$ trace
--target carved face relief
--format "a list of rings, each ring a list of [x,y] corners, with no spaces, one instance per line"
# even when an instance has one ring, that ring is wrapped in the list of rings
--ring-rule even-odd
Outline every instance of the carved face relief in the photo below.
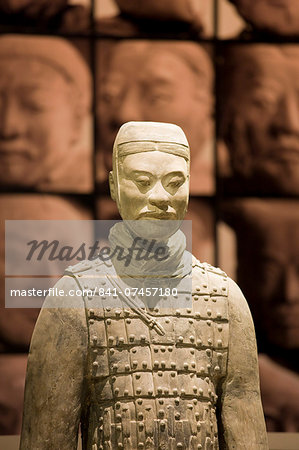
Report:
[[[189,194],[189,186],[188,165],[186,161],[183,157],[159,151],[150,151],[127,155],[119,162],[118,169],[118,186],[114,187],[118,190],[117,201],[121,216],[125,220],[155,219],[168,220],[183,220],[187,209]]]
[[[52,171],[62,164],[62,158],[71,158],[71,148],[74,142],[76,134],[75,109],[71,93],[71,86],[59,72],[42,62],[28,58],[11,58],[7,57],[1,59],[0,84],[0,177],[1,183],[6,185],[35,186],[48,178]]]
[[[243,52],[241,48],[234,56],[234,75],[227,101],[230,106],[225,119],[226,123],[227,142],[231,157],[234,172],[242,177],[250,177],[253,186],[256,181],[262,191],[295,194],[299,194],[299,51],[297,47],[285,46],[281,49],[273,46],[255,45]]]
[[[99,97],[98,114],[101,140],[101,144],[109,156],[117,131],[122,124],[129,121],[152,121],[174,123],[182,127],[188,138],[191,150],[195,154],[199,153],[210,136],[212,123],[212,95],[211,91],[212,79],[208,57],[202,49],[195,45],[191,47],[186,44],[179,43],[177,52],[175,43],[162,44],[158,42],[139,41],[137,42],[125,42],[116,45],[109,60],[110,62]],[[201,63],[201,70],[195,72],[183,57],[185,47],[190,59],[192,54],[195,66]]]
[[[297,0],[231,0],[237,7],[241,15],[257,29],[268,31],[282,35],[299,35],[299,4]]]
[[[265,202],[251,201],[252,205],[245,209],[245,219],[247,223],[243,224],[242,229],[238,234],[239,258],[238,267],[240,284],[250,304],[254,316],[258,317],[259,330],[266,336],[269,342],[282,348],[291,349],[299,349],[299,229],[298,202],[271,201]]]

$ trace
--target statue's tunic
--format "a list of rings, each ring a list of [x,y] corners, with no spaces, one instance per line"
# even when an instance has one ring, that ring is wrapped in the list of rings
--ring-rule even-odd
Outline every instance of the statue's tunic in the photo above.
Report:
[[[226,375],[229,329],[228,304],[228,279],[225,273],[207,264],[203,264],[194,258],[192,266],[192,293],[178,290],[178,295],[186,295],[184,307],[176,309],[154,308],[146,310],[147,315],[153,318],[164,330],[165,334],[158,333],[156,328],[146,323],[136,310],[130,308],[121,296],[117,296],[117,307],[109,306],[105,296],[95,295],[84,296],[89,341],[85,388],[86,396],[82,422],[83,448],[88,450],[119,449],[218,449],[218,437],[216,414],[217,391],[221,381]],[[100,284],[105,290],[112,289],[111,276],[115,275],[114,268],[111,264],[84,262],[68,269],[67,274],[75,278],[80,289],[92,289]]]

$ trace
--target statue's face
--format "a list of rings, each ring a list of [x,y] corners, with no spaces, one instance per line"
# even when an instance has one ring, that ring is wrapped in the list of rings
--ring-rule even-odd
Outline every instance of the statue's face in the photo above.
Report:
[[[272,209],[266,207],[262,213],[257,211],[254,217],[255,225],[251,226],[250,239],[255,245],[249,244],[250,248],[239,262],[240,283],[250,303],[253,312],[259,315],[259,327],[266,335],[270,343],[277,345],[282,348],[290,349],[299,348],[299,217],[296,211],[299,202],[285,205],[283,201],[279,201]]]
[[[117,201],[121,216],[125,220],[144,220],[148,219],[173,220],[182,221],[187,209],[189,194],[189,186],[188,165],[185,159],[182,157],[158,151],[152,151],[133,154],[125,156],[118,166],[118,199]]]
[[[75,108],[71,88],[65,78],[58,72],[44,63],[28,58],[7,58],[1,59],[0,86],[0,180],[3,185],[37,186],[49,176],[65,159],[71,157],[71,147],[76,137]]]
[[[299,35],[299,4],[297,0],[232,0],[236,5],[243,17],[251,23],[256,28],[272,32],[283,35]]]
[[[0,10],[7,13],[24,13],[27,17],[32,18],[37,18],[42,16],[50,17],[56,14],[60,10],[67,4],[67,0],[1,0],[0,5]]]
[[[231,152],[234,170],[242,176],[245,170],[261,184],[261,189],[266,189],[270,192],[278,192],[294,194],[299,194],[299,51],[289,46],[283,50],[264,46],[261,48],[257,45],[250,50],[251,56],[245,68],[244,59],[240,59],[240,63],[233,87],[232,98],[228,100],[232,104],[229,116],[230,141],[229,145]]]
[[[98,117],[100,130],[101,144],[110,155],[114,140],[119,129],[122,124],[129,121],[154,121],[172,123],[179,125],[187,135],[191,150],[195,153],[200,152],[211,132],[211,114],[212,104],[210,88],[211,83],[210,74],[205,73],[206,61],[203,62],[203,73],[196,76],[190,66],[178,55],[173,50],[175,44],[171,43],[168,50],[166,44],[162,46],[158,43],[142,42],[126,42],[117,45],[112,55],[108,72],[105,79],[103,87],[100,92]],[[200,57],[201,53],[195,52],[194,59]],[[201,57],[209,58],[205,55]],[[111,165],[111,161],[106,166]]]

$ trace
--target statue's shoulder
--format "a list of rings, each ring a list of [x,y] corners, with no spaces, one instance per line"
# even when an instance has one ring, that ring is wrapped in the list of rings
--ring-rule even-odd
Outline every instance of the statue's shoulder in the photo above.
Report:
[[[76,279],[79,284],[90,285],[94,282],[98,282],[99,278],[104,278],[108,275],[111,275],[115,273],[114,267],[111,261],[104,261],[98,258],[92,261],[88,260],[82,261],[75,265],[67,267],[64,274],[72,277]]]
[[[214,295],[228,296],[228,287],[230,279],[227,275],[221,268],[215,267],[210,264],[205,262],[201,262],[193,256],[192,263],[192,278],[195,285],[204,293],[208,293]]]

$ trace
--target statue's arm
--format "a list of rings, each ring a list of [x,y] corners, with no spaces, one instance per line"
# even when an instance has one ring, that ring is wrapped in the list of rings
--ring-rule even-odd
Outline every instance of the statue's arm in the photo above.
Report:
[[[261,450],[268,449],[267,437],[263,412],[261,403],[259,381],[256,342],[254,328],[250,312],[246,301],[242,293],[236,284],[230,279],[229,292],[229,307],[230,329],[227,375],[220,389],[220,424],[219,428],[220,434],[220,449],[257,450]]]
[[[77,449],[78,429],[80,419],[84,385],[84,369],[87,352],[87,337],[85,313],[82,298],[68,297],[48,297],[37,321],[32,338],[28,360],[25,391],[25,398],[20,450],[73,450]],[[69,277],[64,277],[55,285],[67,293],[69,289],[79,289],[73,279]],[[70,307],[60,307],[61,303]]]

